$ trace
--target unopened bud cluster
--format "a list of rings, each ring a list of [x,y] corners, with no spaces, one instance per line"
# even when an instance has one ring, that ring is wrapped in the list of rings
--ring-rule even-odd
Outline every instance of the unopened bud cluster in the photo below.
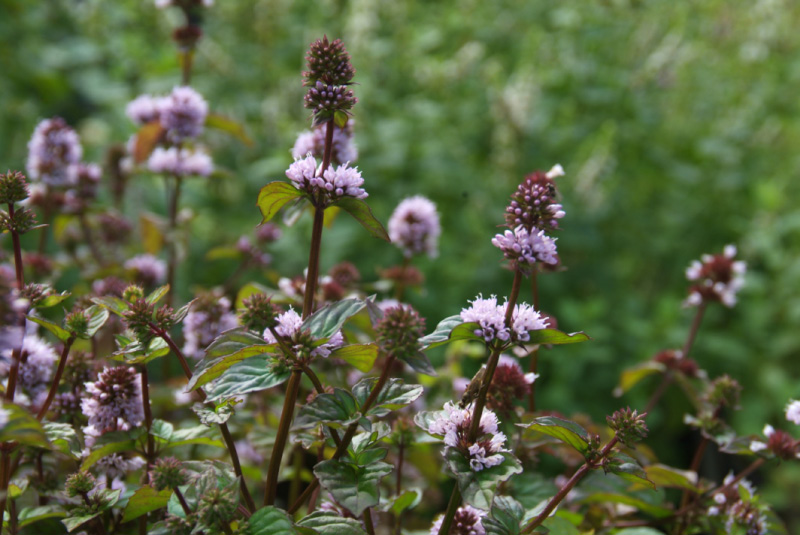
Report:
[[[640,414],[634,410],[628,408],[615,411],[612,415],[606,417],[609,427],[614,430],[619,441],[628,446],[630,446],[646,438],[648,431],[645,421],[646,413]]]
[[[217,528],[229,524],[233,517],[238,503],[238,488],[221,489],[217,488],[204,493],[200,498],[197,514],[201,522],[207,526]]]
[[[276,325],[277,316],[281,313],[280,309],[272,303],[270,297],[262,293],[257,293],[243,300],[244,309],[240,311],[240,322],[249,330],[259,332],[263,332],[267,329]]]
[[[29,188],[25,176],[20,172],[8,170],[6,174],[0,174],[0,204],[13,204],[25,200],[29,194]]]
[[[739,405],[739,401],[742,388],[738,382],[726,374],[715,379],[709,386],[706,396],[706,400],[710,406],[717,408],[726,407],[736,409]]]
[[[65,490],[69,497],[84,496],[94,489],[97,483],[94,477],[89,472],[79,471],[67,477]]]
[[[88,338],[89,319],[83,310],[76,310],[66,315],[64,322],[68,331],[79,338]]]
[[[350,62],[350,57],[341,41],[337,39],[330,43],[326,36],[311,44],[306,57],[308,70],[303,73],[305,86],[309,87],[304,99],[306,108],[311,109],[313,114],[313,124],[318,125],[332,120],[337,111],[349,114],[349,110],[356,104],[357,100],[352,91],[346,86],[351,85],[355,70]]]
[[[155,335],[152,328],[154,325],[157,329],[168,331],[175,324],[173,308],[165,305],[156,310],[154,305],[141,298],[131,304],[129,309],[123,313],[123,318],[127,326],[134,334],[139,341],[143,343],[149,342]]]
[[[419,352],[420,346],[418,340],[425,334],[425,321],[411,306],[402,305],[387,309],[383,317],[375,326],[377,344],[383,352],[401,359],[411,358]]]
[[[168,457],[159,459],[154,466],[151,472],[151,478],[152,486],[158,491],[172,489],[185,485],[188,481],[188,475],[179,460],[173,457]]]

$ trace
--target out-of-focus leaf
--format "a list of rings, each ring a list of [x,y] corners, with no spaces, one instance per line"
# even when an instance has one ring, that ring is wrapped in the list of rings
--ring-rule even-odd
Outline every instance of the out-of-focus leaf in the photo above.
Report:
[[[314,533],[321,535],[365,535],[365,532],[359,521],[355,519],[343,517],[337,513],[325,511],[316,511],[297,522],[296,527],[312,529]]]
[[[497,496],[493,503],[489,515],[481,519],[481,523],[485,530],[487,535],[519,535],[523,522],[525,511],[520,503],[508,496]]]
[[[680,470],[672,467],[660,464],[648,465],[644,470],[649,480],[653,482],[658,487],[666,487],[686,489],[693,492],[698,492],[698,487],[696,486],[697,480],[697,473],[690,471]]]
[[[147,212],[142,212],[139,217],[139,222],[142,241],[142,245],[146,253],[153,255],[157,255],[163,248],[165,243],[165,238],[164,234],[165,222],[160,216]]]
[[[351,197],[343,197],[334,204],[348,212],[352,216],[374,237],[390,242],[388,234],[382,224],[376,219],[367,203],[362,200]]]
[[[655,484],[649,480],[645,471],[637,461],[628,455],[620,452],[615,452],[607,458],[603,466],[606,473],[613,473],[628,481],[640,484],[645,484],[655,489]]]
[[[136,163],[141,163],[147,160],[164,133],[164,129],[158,120],[156,120],[143,125],[136,134],[136,140],[133,151],[133,156]]]
[[[247,134],[244,125],[235,120],[220,114],[214,113],[209,113],[206,117],[205,126],[211,128],[219,130],[231,135],[239,140],[248,146],[253,146],[253,141]]]
[[[54,306],[62,302],[67,299],[71,296],[71,292],[64,291],[59,294],[55,294],[49,295],[36,304],[35,309],[48,308]]]
[[[394,497],[381,506],[383,511],[391,512],[396,515],[415,507],[420,503],[423,494],[421,489],[411,489],[400,493],[400,495]]]
[[[135,519],[144,514],[166,507],[169,500],[173,492],[171,489],[159,491],[150,486],[144,486],[140,488],[129,498],[123,514],[122,523],[127,522]]]
[[[12,403],[5,402],[0,406],[0,410],[7,412],[7,419],[6,423],[0,430],[0,442],[17,442],[24,445],[43,447],[48,448],[49,446],[45,432],[40,422],[27,410]]]
[[[88,318],[88,329],[87,331],[88,339],[95,335],[100,328],[105,324],[109,317],[109,311],[101,306],[93,305],[85,310],[85,314]]]
[[[126,301],[114,296],[104,296],[92,298],[92,301],[97,304],[106,308],[118,316],[123,316],[124,313],[129,310],[129,305]]]
[[[145,432],[144,428],[138,428],[134,430],[125,432],[120,431],[107,433],[101,436],[93,447],[90,453],[84,460],[79,469],[83,471],[87,470],[103,457],[116,453],[123,452],[134,451],[137,445],[137,439]]]
[[[258,510],[248,519],[250,535],[298,535],[298,532],[293,525],[291,518],[286,512],[273,506],[267,506]]]
[[[18,524],[19,528],[24,528],[39,521],[54,518],[62,518],[66,516],[66,513],[62,507],[58,505],[45,505],[47,506],[30,507],[22,509],[19,513]]]
[[[652,361],[648,361],[634,367],[624,370],[620,376],[619,384],[614,390],[614,395],[618,397],[624,394],[645,378],[651,375],[664,372],[664,368],[663,364]]]
[[[52,444],[54,450],[60,452],[74,460],[80,459],[82,447],[77,435],[74,429],[70,424],[49,422],[44,424],[44,431],[48,441]]]
[[[164,296],[168,294],[170,287],[169,285],[164,285],[157,288],[148,295],[145,299],[148,304],[154,305],[158,303]]]
[[[371,370],[378,355],[378,347],[374,344],[352,344],[337,349],[332,352],[329,357],[341,359],[350,364],[360,371],[365,373]]]

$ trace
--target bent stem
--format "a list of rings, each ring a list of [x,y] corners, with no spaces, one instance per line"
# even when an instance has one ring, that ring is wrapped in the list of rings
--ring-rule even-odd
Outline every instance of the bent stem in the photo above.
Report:
[[[246,484],[244,476],[242,472],[241,465],[234,441],[226,423],[220,423],[219,427],[228,450],[235,473],[240,478],[240,486],[241,492],[248,509],[251,513],[256,511],[255,503]],[[151,322],[149,326],[152,333],[163,340],[177,357],[187,379],[191,381],[192,373],[187,362],[186,358],[169,334]],[[202,402],[205,401],[207,396],[202,388],[198,388],[196,391]]]
[[[473,443],[477,438],[480,426],[480,422],[493,376],[498,363],[502,347],[498,345],[492,350],[475,404],[471,419],[468,440]],[[457,483],[452,493],[449,504],[438,533],[440,535],[448,535],[456,512],[461,501],[460,491]],[[505,322],[506,326],[511,327],[513,313],[519,294],[523,275],[520,270],[515,270],[511,293],[506,307]]]
[[[299,389],[299,385],[302,372],[300,368],[294,368],[288,382],[280,422],[268,469],[264,501],[264,506],[268,506],[273,505],[276,497],[277,483],[282,458],[287,440]]]
[[[611,452],[618,441],[616,434],[605,446],[596,459],[590,461],[588,460],[582,465],[547,504],[543,510],[528,524],[521,530],[520,535],[526,535],[531,533],[546,520],[559,504],[569,493],[580,480],[591,470],[597,467]]]
[[[37,415],[37,420],[41,421],[47,413],[48,410],[57,392],[63,374],[70,350],[75,340],[75,335],[73,334],[65,343],[62,351],[57,369],[46,398]]]
[[[695,340],[705,312],[706,305],[703,301],[698,307],[694,317],[686,340],[682,349],[682,358],[687,358]],[[674,373],[670,370],[663,375],[662,380],[648,402],[643,412],[650,413],[654,407],[658,402],[674,379]]]

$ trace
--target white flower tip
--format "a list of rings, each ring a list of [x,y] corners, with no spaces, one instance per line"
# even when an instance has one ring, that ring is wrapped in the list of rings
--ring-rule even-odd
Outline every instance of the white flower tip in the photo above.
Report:
[[[547,178],[551,179],[565,175],[564,168],[559,164],[555,164],[546,174]]]
[[[774,428],[770,424],[766,424],[763,429],[762,433],[765,437],[770,438],[773,433],[775,432]]]
[[[724,251],[723,252],[725,257],[730,258],[732,258],[736,256],[737,252],[737,248],[734,244],[729,244],[724,247]]]

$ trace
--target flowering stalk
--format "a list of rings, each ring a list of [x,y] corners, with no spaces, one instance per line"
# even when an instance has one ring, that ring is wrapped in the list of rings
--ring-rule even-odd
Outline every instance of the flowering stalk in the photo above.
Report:
[[[698,307],[682,350],[683,358],[687,358],[691,349],[702,321],[706,307],[705,303],[701,303]],[[644,412],[649,413],[653,409],[665,392],[668,387],[674,379],[674,371],[668,370],[663,376],[662,380],[645,407]]]
[[[286,444],[292,419],[293,412],[299,390],[299,386],[302,370],[298,368],[294,368],[288,381],[281,418],[273,450],[268,469],[264,502],[265,507],[274,504],[281,461]]]
[[[547,504],[543,510],[528,524],[520,531],[521,535],[531,534],[539,526],[544,522],[558,505],[584,476],[591,470],[595,468],[609,455],[619,439],[618,435],[616,434],[600,452],[596,459],[587,460],[573,475]]]
[[[538,269],[534,269],[531,274],[531,286],[533,306],[535,310],[540,310],[539,305],[539,301],[538,282],[537,277]],[[537,374],[538,360],[539,345],[530,353],[530,362],[529,373]],[[530,386],[530,390],[528,400],[528,410],[531,412],[535,412],[536,408],[535,395],[536,383],[535,381]]]
[[[242,495],[248,508],[251,513],[256,510],[255,504],[244,479],[238,454],[231,434],[226,423],[220,423],[219,427],[222,434],[231,458],[235,473],[240,478],[240,486]],[[163,340],[177,357],[187,379],[190,381],[193,375],[185,357],[180,349],[168,333],[151,322],[149,325],[151,332]],[[200,388],[196,391],[203,402],[207,397],[203,389]]]
[[[68,358],[69,352],[76,338],[74,333],[65,343],[62,351],[57,369],[47,396],[36,418],[40,421],[44,418],[57,392]]]
[[[375,535],[375,532],[371,514],[371,508],[365,508],[363,515],[363,519],[366,530],[368,535]]]
[[[177,250],[175,232],[177,225],[177,216],[182,182],[182,178],[178,175],[174,175],[174,184],[170,191],[168,214],[168,223],[169,241],[168,256],[167,283],[169,290],[167,297],[167,303],[170,307],[174,303],[175,285],[175,280],[177,268]],[[169,189],[169,181],[167,183]]]
[[[480,422],[493,376],[499,360],[502,346],[498,345],[493,349],[488,361],[478,395],[475,401],[475,407],[472,415],[468,439],[472,444],[476,440],[480,427]],[[454,488],[439,530],[439,535],[448,535],[452,523],[461,501],[461,495],[457,484]],[[505,317],[505,324],[508,328],[512,328],[512,316],[520,290],[523,274],[521,270],[516,268],[511,293],[507,305]]]

